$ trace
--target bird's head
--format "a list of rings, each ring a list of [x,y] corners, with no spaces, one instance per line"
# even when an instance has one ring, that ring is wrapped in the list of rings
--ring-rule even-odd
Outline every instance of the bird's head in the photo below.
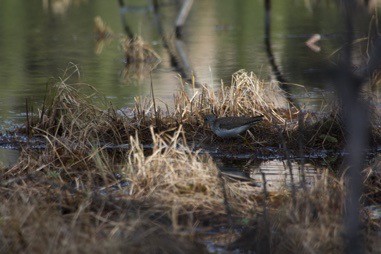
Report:
[[[211,114],[209,115],[204,116],[204,122],[207,123],[211,124],[216,118],[216,116]]]

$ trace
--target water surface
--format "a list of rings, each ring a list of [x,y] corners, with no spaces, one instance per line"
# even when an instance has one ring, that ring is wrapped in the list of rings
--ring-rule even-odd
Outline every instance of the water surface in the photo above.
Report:
[[[26,98],[36,103],[36,107],[42,102],[47,83],[51,77],[57,78],[63,75],[63,71],[70,62],[77,64],[81,74],[81,81],[93,85],[103,93],[118,107],[132,104],[134,96],[150,96],[149,76],[123,78],[121,74],[125,67],[123,56],[118,40],[114,40],[104,46],[100,54],[96,53],[96,43],[93,27],[94,17],[100,15],[116,34],[124,34],[117,1],[92,0],[85,1],[11,0],[2,0],[0,11],[2,19],[0,26],[0,50],[2,66],[0,70],[0,121],[3,125],[8,121],[23,122]],[[228,84],[233,73],[241,69],[251,70],[264,79],[269,80],[271,71],[264,43],[264,9],[262,0],[209,0],[195,2],[184,31],[183,42],[198,81],[219,87],[221,80]],[[313,6],[305,4],[310,1],[284,0],[273,2],[271,36],[272,48],[275,60],[288,82],[305,86],[306,90],[291,85],[291,90],[299,101],[307,104],[312,108],[320,108],[324,94],[331,93],[325,90],[330,84],[322,70],[331,54],[342,45],[342,19],[337,5],[329,1]],[[126,20],[133,32],[141,36],[152,45],[163,60],[153,71],[152,75],[156,96],[166,102],[171,103],[174,91],[178,90],[179,80],[177,72],[171,65],[168,54],[162,43],[160,34],[157,30],[152,9],[148,8],[149,1],[137,1],[128,1],[130,11],[125,13]],[[173,38],[173,23],[179,7],[174,1],[162,1],[166,4],[160,9],[162,23],[166,35]],[[356,38],[367,36],[369,17],[365,15],[356,21]],[[322,34],[322,39],[318,44],[321,48],[321,52],[314,52],[303,44],[314,33]]]
[[[132,106],[136,96],[150,96],[150,79],[147,73],[137,75],[133,73],[125,77],[123,73],[126,67],[122,50],[117,38],[104,44],[100,52],[94,32],[94,18],[99,15],[116,34],[124,34],[118,1],[91,0],[61,1],[37,0],[2,0],[0,10],[1,21],[0,26],[0,53],[1,57],[0,80],[0,129],[4,130],[16,124],[25,122],[26,99],[35,109],[41,107],[47,87],[52,81],[64,76],[64,71],[71,63],[77,65],[80,71],[80,81],[91,84],[101,92],[117,107]],[[264,8],[262,0],[196,0],[184,29],[183,46],[198,81],[216,87],[222,83],[229,84],[233,73],[241,69],[252,71],[264,80],[270,80],[273,75],[264,40],[266,36],[264,32]],[[317,110],[321,109],[328,98],[332,98],[330,81],[325,74],[326,63],[334,63],[338,54],[332,54],[342,46],[343,35],[342,16],[339,7],[332,1],[325,1],[315,5],[307,4],[314,1],[289,0],[273,1],[271,32],[271,47],[275,62],[286,80],[294,85],[290,85],[291,95],[296,101],[310,109]],[[178,70],[172,66],[168,52],[163,44],[162,37],[157,28],[157,20],[148,1],[129,0],[127,8],[123,15],[131,30],[152,45],[153,49],[160,55],[161,61],[152,72],[155,97],[171,106],[174,92],[178,90],[180,85]],[[160,16],[165,34],[172,43],[174,39],[173,23],[180,7],[175,1],[163,0]],[[356,39],[367,36],[370,17],[367,12],[361,12],[355,23]],[[316,44],[322,49],[317,53],[306,46],[305,42],[312,34],[320,34],[323,39]],[[0,160],[6,164],[10,161],[14,161],[14,154],[2,153]],[[357,56],[357,62],[361,62],[361,57]]]

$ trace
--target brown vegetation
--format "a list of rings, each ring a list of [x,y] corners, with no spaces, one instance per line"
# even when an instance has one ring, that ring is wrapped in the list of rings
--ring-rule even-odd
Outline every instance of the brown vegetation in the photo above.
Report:
[[[1,170],[0,203],[0,252],[96,252],[193,253],[204,249],[200,244],[206,237],[199,232],[218,231],[222,228],[245,227],[248,233],[240,235],[228,230],[229,239],[212,241],[240,249],[270,249],[276,253],[316,252],[333,253],[341,250],[341,221],[343,210],[344,182],[325,174],[312,189],[297,190],[294,195],[288,190],[277,193],[270,193],[254,186],[249,182],[243,182],[221,175],[211,157],[190,147],[221,147],[222,151],[261,151],[262,147],[277,146],[281,141],[284,150],[291,152],[299,147],[298,138],[302,130],[305,147],[312,149],[326,147],[339,149],[345,144],[338,114],[318,114],[306,112],[300,117],[300,111],[287,103],[284,92],[275,83],[267,84],[257,79],[254,74],[241,71],[234,75],[232,85],[215,92],[205,87],[199,89],[193,88],[191,95],[182,88],[176,96],[174,110],[165,112],[150,101],[144,103],[138,100],[133,112],[134,117],[128,117],[110,106],[93,87],[86,84],[68,84],[73,78],[72,74],[54,85],[37,118],[29,121],[26,131],[32,140],[37,137],[44,140],[45,146],[40,152],[24,145],[18,163],[11,168]],[[203,115],[213,112],[219,116],[238,115],[265,115],[266,120],[253,131],[253,136],[248,133],[242,139],[232,140],[229,145],[214,137],[208,129],[202,125]],[[377,163],[371,170],[367,170],[365,204],[380,200],[380,176]],[[376,244],[373,240],[380,224],[363,213],[364,231],[369,248]],[[378,130],[374,128],[372,134],[376,143],[379,138]],[[298,123],[297,119],[303,119],[303,127]]]

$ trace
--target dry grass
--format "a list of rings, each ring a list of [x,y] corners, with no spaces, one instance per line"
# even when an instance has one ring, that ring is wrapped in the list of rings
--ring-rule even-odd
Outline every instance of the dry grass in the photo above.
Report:
[[[155,253],[162,251],[166,253],[189,253],[202,250],[200,246],[185,239],[176,239],[178,234],[192,235],[197,225],[214,220],[220,220],[226,217],[222,181],[226,186],[227,195],[232,212],[239,217],[252,214],[256,207],[257,190],[248,184],[223,180],[219,177],[217,169],[210,157],[195,154],[184,144],[183,133],[179,129],[174,136],[152,134],[153,146],[152,154],[147,156],[143,150],[137,137],[131,139],[131,149],[129,153],[119,154],[116,159],[101,149],[93,149],[84,143],[77,141],[75,150],[70,144],[63,144],[63,139],[46,135],[49,145],[41,152],[25,150],[20,159],[19,163],[9,170],[3,170],[1,195],[3,199],[0,214],[2,221],[0,225],[0,238],[4,252],[46,252],[52,250],[63,252],[82,252],[93,251],[102,253],[112,251],[127,251]]]
[[[107,39],[114,36],[114,34],[110,27],[107,25],[105,23],[100,16],[96,16],[94,19],[94,31],[96,35],[96,39],[99,40]]]
[[[380,204],[381,202],[381,160],[380,156],[377,156],[370,165],[371,166],[366,167],[364,171],[365,176],[364,187],[365,187],[364,192],[364,201],[367,205],[371,205]]]
[[[43,179],[48,180],[40,173],[35,180],[30,174],[28,179],[18,179],[12,182],[3,183],[1,190],[0,223],[0,253],[45,253],[49,252],[60,253],[131,253],[193,253],[197,251],[202,253],[202,247],[187,239],[175,236],[167,225],[157,219],[150,218],[151,214],[138,210],[143,208],[143,204],[117,200],[111,196],[92,193],[88,190],[71,192],[73,189],[57,185],[49,186]]]
[[[296,194],[296,206],[292,205],[291,197],[284,199],[282,204],[273,211],[271,203],[269,205],[270,211],[267,218],[261,216],[256,220],[252,229],[242,235],[230,248],[234,249],[238,248],[242,250],[254,250],[259,253],[295,253],[340,253],[344,250],[343,239],[344,231],[343,227],[344,205],[344,178],[338,179],[326,171],[311,189],[301,190]],[[367,253],[378,253],[379,243],[377,234],[380,227],[379,220],[372,220],[366,212],[362,212],[361,217],[363,224],[362,232],[361,233],[364,238]],[[369,183],[369,177],[365,181]],[[373,191],[375,187],[373,184]]]
[[[151,128],[153,139],[153,146],[152,155],[146,156],[137,137],[131,139],[132,148],[129,155],[129,162],[124,168],[125,175],[131,182],[131,195],[138,199],[152,199],[156,200],[156,206],[161,210],[168,210],[175,209],[177,213],[183,215],[192,212],[193,218],[199,213],[205,215],[225,215],[226,211],[224,207],[223,190],[217,167],[209,156],[201,156],[193,152],[189,147],[184,144],[187,141],[182,137],[184,134],[181,129],[176,131],[173,136],[162,136],[154,133]],[[225,184],[227,188],[228,198],[234,212],[241,215],[247,214],[256,207],[256,198],[258,194],[257,190],[253,187],[246,183],[234,182],[227,181]]]
[[[300,138],[304,143],[304,149],[306,154],[327,150],[340,151],[345,145],[345,134],[339,110],[324,113],[300,111],[291,104],[287,104],[286,93],[275,83],[268,84],[258,79],[254,74],[241,71],[234,73],[231,86],[223,86],[218,92],[206,87],[188,89],[184,84],[174,96],[174,108],[169,109],[167,105],[162,108],[155,106],[150,98],[136,98],[135,107],[131,109],[128,116],[115,109],[90,85],[78,83],[71,83],[78,70],[73,65],[68,71],[67,77],[54,84],[46,102],[39,113],[39,118],[30,123],[26,131],[38,135],[58,137],[65,137],[64,143],[71,142],[82,142],[90,146],[96,146],[110,144],[109,147],[123,145],[127,147],[130,143],[130,137],[137,133],[140,141],[146,145],[152,144],[151,125],[156,133],[164,131],[171,135],[181,126],[184,130],[185,138],[190,146],[213,150],[217,148],[223,153],[233,154],[248,153],[273,156],[279,154],[283,155],[286,147],[291,155],[296,155],[299,150]],[[214,113],[218,116],[246,116],[265,115],[265,120],[246,133],[240,138],[226,141],[217,138],[203,122],[204,115]],[[369,139],[371,147],[377,147],[381,142],[381,133],[379,127],[380,117],[377,111],[372,111],[371,135]],[[279,143],[285,146],[279,150]],[[271,152],[267,147],[273,147]]]
[[[110,43],[115,36],[111,28],[104,22],[100,16],[96,16],[94,19],[94,30],[96,42],[95,49],[95,53],[98,55],[102,53],[104,46]]]
[[[267,83],[261,80],[252,72],[248,72],[241,70],[232,75],[232,83],[228,86],[223,85],[218,91],[213,91],[210,87],[204,86],[200,89],[194,88],[191,93],[186,93],[184,87],[175,97],[175,115],[180,116],[189,120],[195,116],[200,120],[203,119],[203,115],[213,113],[219,116],[238,116],[242,115],[249,116],[264,114],[269,122],[285,124],[286,120],[293,117],[298,112],[296,108],[288,104],[285,93],[276,82]]]
[[[131,38],[125,37],[121,39],[121,45],[123,50],[125,54],[125,57],[126,63],[143,62],[156,62],[160,61],[160,57],[152,48],[148,43],[143,40],[140,36],[135,36],[137,37]]]
[[[200,250],[200,246],[194,242],[196,231],[204,226],[220,225],[225,228],[234,225],[250,227],[246,221],[256,221],[255,230],[248,234],[251,246],[237,240],[235,247],[242,249],[266,248],[266,240],[274,253],[318,252],[331,253],[341,250],[341,221],[343,210],[343,182],[326,175],[310,190],[297,192],[295,207],[287,190],[273,198],[266,199],[261,190],[247,183],[222,177],[211,157],[191,148],[196,144],[206,144],[212,140],[218,146],[224,143],[209,137],[212,133],[200,124],[203,115],[213,112],[220,116],[264,114],[267,120],[256,128],[254,133],[257,140],[244,139],[250,146],[260,150],[261,145],[278,144],[281,136],[290,149],[297,147],[298,129],[298,110],[293,106],[282,107],[285,101],[285,95],[276,84],[267,85],[252,74],[241,71],[234,75],[232,85],[215,92],[205,87],[187,92],[184,86],[175,97],[175,108],[165,114],[162,109],[154,107],[151,100],[138,100],[129,117],[112,108],[94,88],[86,84],[71,83],[77,71],[76,66],[70,66],[67,77],[54,84],[37,118],[30,120],[27,130],[31,138],[40,137],[46,144],[43,150],[37,151],[24,146],[18,163],[11,168],[1,170],[0,204],[0,240],[2,252],[99,252],[190,253]],[[323,139],[338,147],[343,144],[340,118],[335,114],[319,117],[306,112],[303,117],[306,143],[321,148]],[[380,175],[371,170],[366,177],[366,201],[379,199]],[[372,228],[363,231],[369,243],[374,233]],[[267,220],[263,220],[262,207],[266,203],[269,211]],[[379,228],[378,224],[365,221],[365,225]],[[241,140],[231,140],[240,144],[240,149],[244,149]],[[236,234],[232,233],[228,243],[234,240]]]
[[[295,208],[288,206],[284,207],[288,212],[284,213],[284,211],[274,215],[277,221],[274,225],[273,246],[277,246],[275,253],[307,253],[314,251],[321,253],[337,253],[342,252],[342,236],[343,196],[343,182],[339,182],[325,173],[322,179],[317,182],[313,189],[306,193],[300,192],[297,198],[297,204]],[[287,216],[284,214],[290,214]]]
[[[110,43],[114,38],[119,38],[120,42],[120,46],[123,52],[124,56],[124,60],[126,64],[121,76],[122,80],[128,80],[132,78],[135,78],[139,80],[146,76],[161,62],[161,58],[155,51],[149,43],[143,40],[142,36],[137,36],[130,38],[127,36],[120,35],[116,36],[110,27],[104,22],[100,16],[96,16],[94,19],[94,30],[96,41],[95,54],[101,54],[105,45]]]

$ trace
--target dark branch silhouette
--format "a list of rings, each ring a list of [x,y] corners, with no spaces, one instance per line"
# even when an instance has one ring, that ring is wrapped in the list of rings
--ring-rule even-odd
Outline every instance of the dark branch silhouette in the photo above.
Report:
[[[356,4],[355,0],[344,0],[342,5],[345,25],[345,38],[343,50],[343,55],[339,64],[339,68],[335,70],[335,86],[338,98],[342,107],[342,112],[348,135],[348,142],[346,148],[348,152],[347,161],[348,170],[346,176],[346,190],[345,203],[344,226],[344,253],[364,253],[363,239],[360,232],[361,225],[360,218],[360,210],[361,206],[360,202],[363,186],[363,177],[361,173],[365,162],[365,150],[368,146],[369,126],[368,104],[361,100],[361,88],[365,80],[377,69],[380,64],[380,59],[375,59],[374,56],[380,58],[381,50],[381,46],[379,42],[374,49],[374,54],[365,70],[360,76],[356,76],[353,72],[351,67],[352,59],[352,44],[354,40],[354,25],[353,21],[357,10],[355,12]]]
[[[123,14],[122,10],[125,6],[124,1],[122,0],[118,0],[118,1],[120,7],[120,11],[121,21],[124,28],[125,32],[128,37],[132,39],[133,37],[134,39],[134,34],[127,23],[127,21],[126,21],[124,13]]]
[[[287,87],[283,84],[288,82],[287,81],[284,77],[279,69],[277,64],[276,64],[271,45],[271,1],[269,0],[265,0],[265,36],[264,41],[266,49],[266,52],[273,72],[276,78],[281,84],[283,87],[281,88],[283,88]]]
[[[184,0],[181,8],[177,18],[176,20],[175,27],[176,38],[181,38],[183,33],[183,27],[185,23],[193,4],[193,0]]]
[[[298,106],[293,100],[290,96],[290,92],[289,87],[286,83],[288,83],[288,82],[279,69],[274,57],[271,45],[271,0],[264,0],[265,6],[265,31],[264,42],[268,59],[274,75],[276,79],[280,84],[280,86],[286,93],[288,101],[292,103],[296,106]]]
[[[184,43],[181,39],[177,38],[174,40],[175,48],[171,42],[165,34],[162,24],[160,12],[159,11],[160,7],[158,3],[154,1],[154,22],[156,25],[159,34],[162,40],[164,48],[167,49],[172,67],[183,77],[186,81],[191,82],[195,76],[194,71],[189,60],[188,56],[186,52]]]

